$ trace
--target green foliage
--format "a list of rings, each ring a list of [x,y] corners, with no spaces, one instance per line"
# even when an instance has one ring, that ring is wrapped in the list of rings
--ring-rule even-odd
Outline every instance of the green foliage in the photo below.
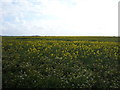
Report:
[[[112,88],[120,88],[120,74],[119,67],[120,69],[119,56],[119,50],[120,46],[117,41],[117,38],[113,37],[94,37],[90,38],[86,37],[3,37],[2,52],[2,63],[3,73],[2,71],[3,77],[3,88],[105,88],[103,89]]]

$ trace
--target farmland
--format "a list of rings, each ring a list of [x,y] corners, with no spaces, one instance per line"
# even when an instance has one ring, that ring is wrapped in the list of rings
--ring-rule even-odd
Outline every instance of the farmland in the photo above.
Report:
[[[120,69],[119,52],[120,45],[119,42],[118,37],[95,37],[65,36],[32,36],[17,36],[11,37],[3,36],[2,39],[2,80],[3,88],[105,88],[103,89],[112,88],[120,88],[120,72],[119,67]]]

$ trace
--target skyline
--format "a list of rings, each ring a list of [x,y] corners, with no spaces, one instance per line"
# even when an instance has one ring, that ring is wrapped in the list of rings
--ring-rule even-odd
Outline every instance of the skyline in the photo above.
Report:
[[[2,31],[2,36],[32,36],[36,35],[43,36],[118,36],[118,0],[35,0],[37,1],[29,0],[5,0],[7,1],[1,0],[0,19],[1,23],[0,27]]]

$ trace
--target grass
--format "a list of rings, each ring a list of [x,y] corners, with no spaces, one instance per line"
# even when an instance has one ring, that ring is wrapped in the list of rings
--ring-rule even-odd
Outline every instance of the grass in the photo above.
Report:
[[[120,88],[120,74],[119,67],[120,69],[119,52],[119,46],[120,48],[118,37],[94,37],[67,36],[20,36],[22,37],[18,36],[11,37],[3,36],[2,39],[2,63],[3,73],[2,71],[3,77],[3,88],[101,88],[105,89],[112,88]]]

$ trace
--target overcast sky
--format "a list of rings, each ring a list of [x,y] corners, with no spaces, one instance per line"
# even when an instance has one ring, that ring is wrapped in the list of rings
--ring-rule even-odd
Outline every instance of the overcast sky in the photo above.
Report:
[[[2,35],[17,36],[22,35],[31,35],[50,36],[58,36],[56,35],[63,36],[118,36],[118,1],[120,0],[0,0],[0,19],[1,25],[0,23],[0,28],[2,32]]]

